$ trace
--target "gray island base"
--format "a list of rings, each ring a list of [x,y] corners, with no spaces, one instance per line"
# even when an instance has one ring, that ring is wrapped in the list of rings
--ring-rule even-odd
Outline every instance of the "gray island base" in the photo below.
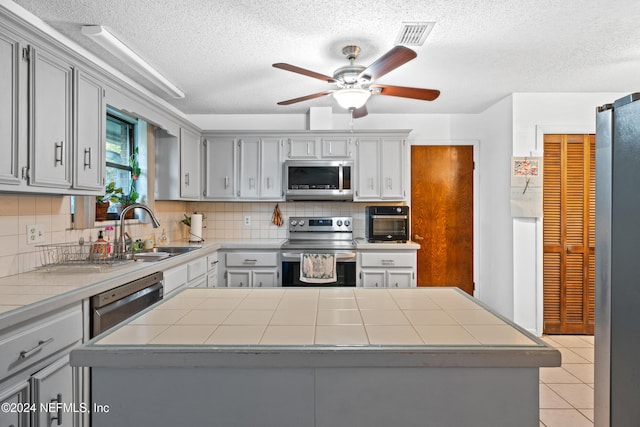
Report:
[[[114,331],[101,335],[71,354],[72,366],[91,367],[92,407],[108,409],[92,413],[92,426],[165,426],[188,425],[235,426],[492,426],[538,426],[539,366],[560,366],[560,353],[455,288],[402,289],[357,289],[190,289],[151,308]]]

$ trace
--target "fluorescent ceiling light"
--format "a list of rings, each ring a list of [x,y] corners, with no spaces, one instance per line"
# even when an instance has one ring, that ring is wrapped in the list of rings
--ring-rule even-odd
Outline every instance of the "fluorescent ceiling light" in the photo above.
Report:
[[[98,25],[88,25],[82,27],[81,31],[85,35],[92,38],[93,40],[119,59],[123,61],[142,75],[159,88],[174,98],[184,98],[185,94],[178,88],[118,39],[102,26]]]
[[[371,94],[369,90],[365,89],[355,88],[343,88],[332,93],[339,105],[346,109],[356,109],[362,107],[366,102]]]

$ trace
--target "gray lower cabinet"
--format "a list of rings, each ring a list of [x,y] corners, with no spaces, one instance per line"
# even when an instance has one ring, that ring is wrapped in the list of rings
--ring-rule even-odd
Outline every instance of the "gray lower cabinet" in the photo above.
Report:
[[[221,272],[223,278],[222,282],[228,287],[276,287],[281,286],[280,278],[279,259],[279,255],[277,251],[233,251],[224,254],[225,264]]]
[[[397,251],[363,250],[359,250],[358,265],[359,277],[358,286],[362,287],[385,288],[408,288],[416,286],[416,271],[417,255],[416,250]]]
[[[76,424],[73,419],[79,414],[81,407],[77,402],[74,393],[74,382],[73,371],[69,364],[68,356],[66,356],[34,374],[31,378],[31,388],[32,402],[38,410],[34,412],[33,427],[40,426],[40,427],[59,426],[72,427]]]
[[[78,370],[77,376],[69,364],[69,352],[83,341],[83,319],[82,304],[78,303],[52,313],[41,316],[35,320],[0,332],[0,402],[5,404],[0,412],[0,427],[15,426],[47,427],[52,426],[83,426],[82,404],[85,398],[82,394],[83,370]]]
[[[0,426],[5,427],[25,427],[29,426],[29,418],[30,412],[18,410],[30,405],[29,390],[29,383],[26,381],[22,381],[9,387],[5,390],[0,392],[0,404],[3,409],[0,412]]]

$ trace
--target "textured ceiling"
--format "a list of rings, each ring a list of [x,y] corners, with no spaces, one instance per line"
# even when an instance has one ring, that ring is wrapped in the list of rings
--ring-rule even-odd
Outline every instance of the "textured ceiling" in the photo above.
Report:
[[[335,112],[341,109],[330,96],[288,106],[275,105],[279,101],[331,89],[332,84],[274,68],[271,63],[286,62],[330,76],[337,67],[348,64],[341,54],[342,46],[355,43],[363,49],[357,63],[367,65],[393,47],[403,21],[436,21],[435,26],[423,47],[414,47],[419,57],[379,79],[377,83],[440,89],[442,95],[434,102],[377,96],[367,102],[369,113],[477,113],[512,92],[630,92],[640,89],[640,2],[633,0],[604,1],[600,0],[352,0],[348,1],[302,0],[15,0],[18,4],[124,73],[148,87],[148,83],[128,67],[81,34],[81,25],[103,25],[187,94],[180,100],[166,99],[186,114],[229,113],[251,114],[268,113],[306,113],[311,106],[332,106]],[[167,96],[150,87],[163,98]]]

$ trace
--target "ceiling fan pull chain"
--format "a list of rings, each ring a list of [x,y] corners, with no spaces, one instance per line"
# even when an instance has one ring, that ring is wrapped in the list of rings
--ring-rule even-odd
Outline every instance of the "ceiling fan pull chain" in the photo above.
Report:
[[[353,114],[354,110],[352,107],[350,110],[349,108],[350,116],[350,130],[352,134],[354,131],[354,119]]]

